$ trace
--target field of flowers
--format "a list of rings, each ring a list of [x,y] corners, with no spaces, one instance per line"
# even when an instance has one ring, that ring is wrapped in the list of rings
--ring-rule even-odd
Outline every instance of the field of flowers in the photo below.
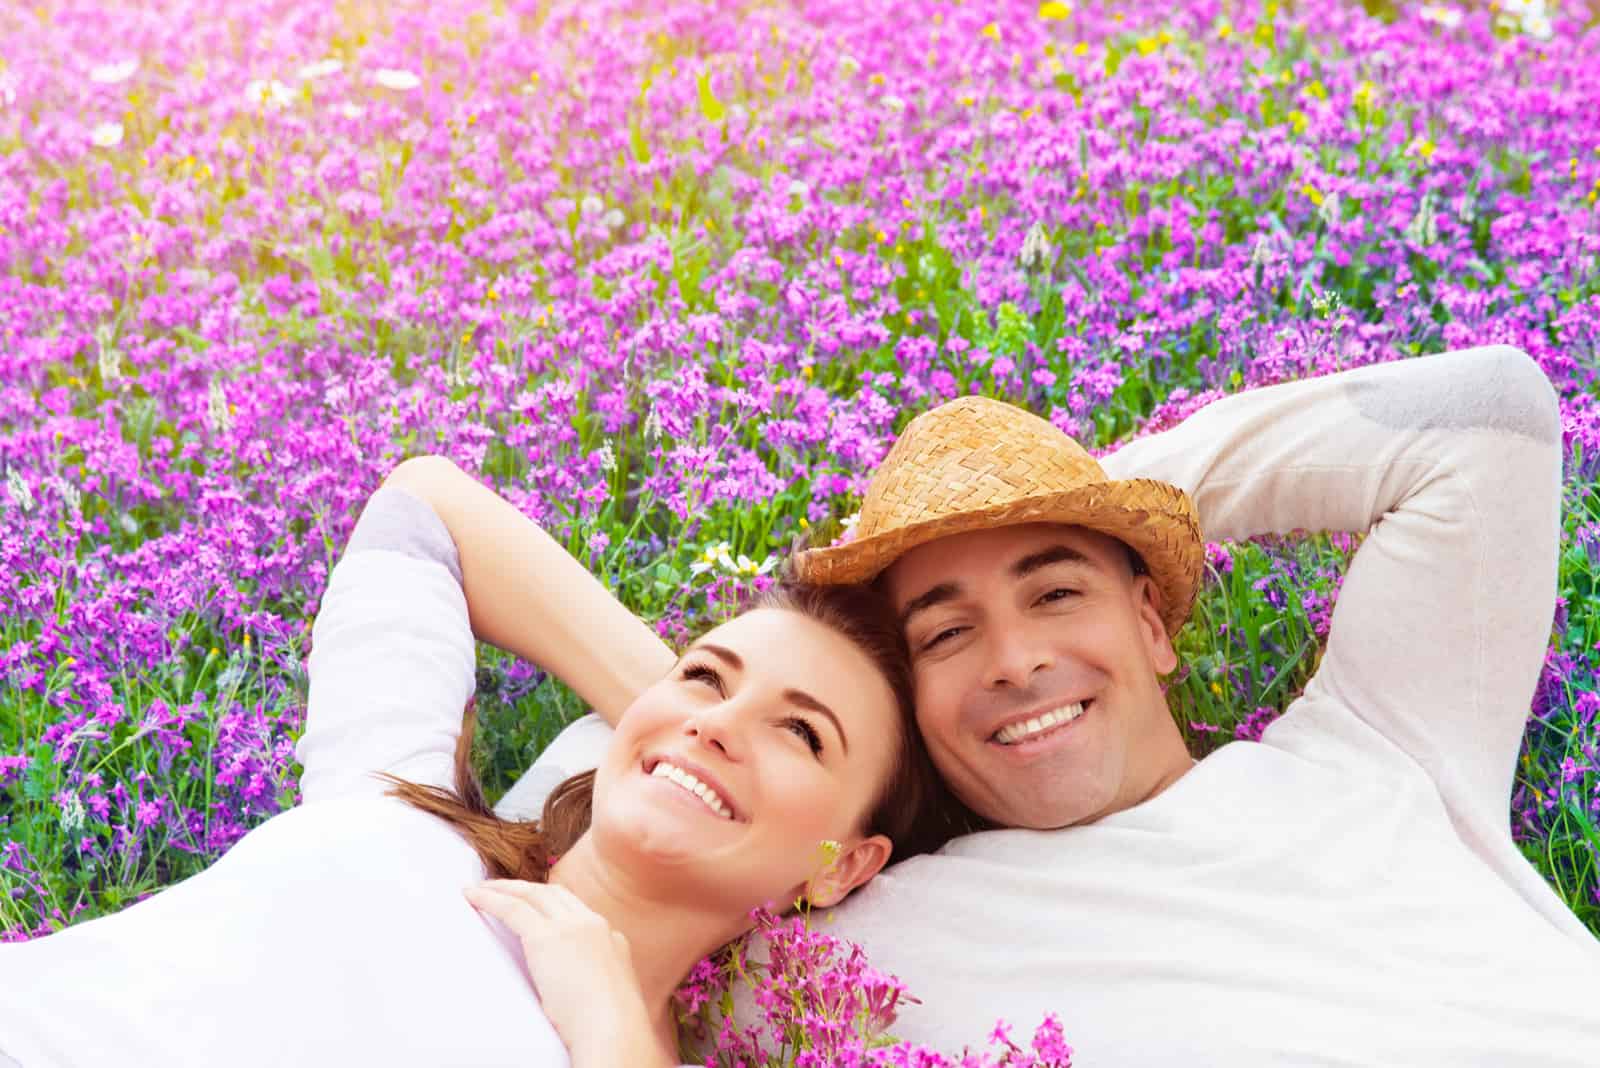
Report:
[[[828,0],[328,3],[292,0],[0,5],[0,938],[21,939],[118,908],[209,864],[251,827],[294,801],[306,645],[319,594],[364,498],[403,456],[448,453],[544,524],[670,638],[713,616],[797,535],[828,538],[847,523],[872,468],[911,413],[975,390],[1022,402],[1098,448],[1170,424],[1220,394],[1355,365],[1494,341],[1518,345],[1539,360],[1560,393],[1569,454],[1560,604],[1507,819],[1527,854],[1592,930],[1600,934],[1600,366],[1600,33],[1590,12],[1508,2],[1474,10],[1386,3],[1183,0],[1171,5]],[[1314,669],[1350,539],[1321,537],[1210,547],[1211,573],[1170,696],[1198,751],[1259,733]],[[486,651],[479,676],[482,764],[493,796],[579,708],[532,667]]]

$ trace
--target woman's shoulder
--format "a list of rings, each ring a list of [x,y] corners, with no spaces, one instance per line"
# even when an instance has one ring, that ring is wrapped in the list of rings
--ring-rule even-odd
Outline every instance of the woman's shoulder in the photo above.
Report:
[[[414,877],[436,871],[453,875],[466,859],[476,868],[469,878],[481,878],[481,867],[472,848],[460,834],[443,821],[389,796],[354,796],[295,806],[273,817],[246,834],[212,869],[227,865],[300,867],[313,864],[324,870],[362,870],[378,875],[388,872]]]

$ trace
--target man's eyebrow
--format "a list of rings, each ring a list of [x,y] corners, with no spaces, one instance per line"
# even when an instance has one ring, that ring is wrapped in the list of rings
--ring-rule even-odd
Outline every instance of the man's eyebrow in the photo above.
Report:
[[[903,629],[908,624],[912,617],[918,613],[957,598],[960,594],[960,588],[957,584],[948,582],[936,585],[910,601],[900,613],[900,622]]]
[[[848,754],[848,738],[836,714],[826,705],[810,694],[798,689],[787,688],[782,696],[791,703],[824,716],[831,722],[840,739],[842,751]],[[742,658],[731,649],[711,642],[701,642],[692,648],[706,651],[722,659],[736,670],[743,670],[744,664]]]
[[[1062,544],[1049,547],[1021,558],[1012,565],[1011,572],[1014,577],[1020,579],[1044,567],[1059,563],[1069,563],[1093,568],[1094,564],[1086,555],[1066,545]]]
[[[848,741],[844,730],[835,713],[819,700],[804,691],[790,688],[784,691],[784,697],[794,704],[825,716],[832,724],[839,736],[843,752],[848,755]]]

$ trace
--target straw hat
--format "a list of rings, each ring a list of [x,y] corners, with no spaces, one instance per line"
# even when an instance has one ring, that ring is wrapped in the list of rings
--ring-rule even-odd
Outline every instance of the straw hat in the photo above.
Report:
[[[1182,489],[1150,479],[1109,480],[1098,463],[1076,442],[1048,422],[1018,407],[985,397],[969,396],[950,401],[915,418],[905,429],[873,477],[850,542],[798,553],[795,566],[800,579],[827,585],[871,580],[907,551],[926,542],[967,531],[1038,522],[1070,524],[1096,530],[1123,541],[1141,555],[1161,593],[1163,620],[1169,634],[1176,634],[1188,617],[1202,572],[1205,550],[1192,502]]]

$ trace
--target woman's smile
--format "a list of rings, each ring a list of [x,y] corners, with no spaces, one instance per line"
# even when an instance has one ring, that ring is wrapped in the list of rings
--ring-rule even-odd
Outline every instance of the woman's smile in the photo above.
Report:
[[[730,800],[730,794],[707,770],[690,762],[670,757],[656,757],[645,762],[640,769],[644,774],[663,785],[670,787],[676,796],[689,802],[699,811],[729,822],[746,822],[742,815]]]

